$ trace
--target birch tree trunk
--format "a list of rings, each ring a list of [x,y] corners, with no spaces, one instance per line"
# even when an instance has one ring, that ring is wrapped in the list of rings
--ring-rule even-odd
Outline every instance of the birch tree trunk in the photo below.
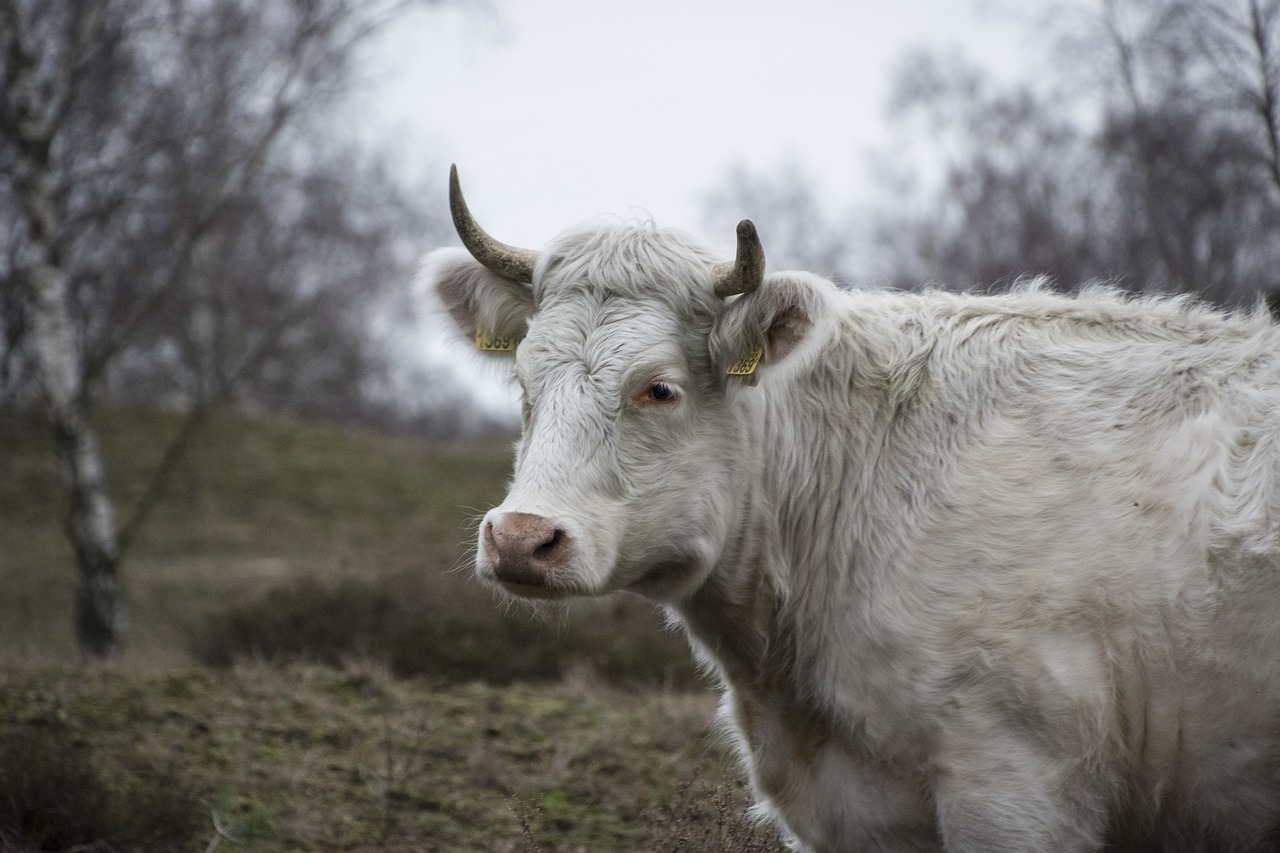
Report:
[[[88,420],[81,382],[81,364],[67,312],[68,281],[65,272],[49,263],[31,267],[28,276],[37,359],[67,505],[65,527],[76,557],[78,580],[75,603],[75,633],[81,659],[104,659],[118,650],[126,624],[126,606],[117,571],[118,554],[117,533],[111,504],[107,495],[96,435]]]
[[[27,237],[19,267],[29,301],[36,362],[52,432],[67,505],[65,525],[79,568],[75,613],[77,645],[82,659],[104,659],[118,650],[126,623],[125,603],[117,571],[119,553],[116,526],[106,490],[96,435],[89,421],[83,382],[83,359],[74,334],[70,311],[70,278],[59,262],[57,243],[58,225],[54,208],[51,151],[62,105],[38,80],[36,56],[25,31],[22,11],[12,0],[4,6],[5,20],[12,28],[8,45],[13,72],[4,95],[12,124],[20,194]],[[91,16],[81,19],[86,34],[91,28]],[[71,96],[69,89],[58,94],[64,99]]]

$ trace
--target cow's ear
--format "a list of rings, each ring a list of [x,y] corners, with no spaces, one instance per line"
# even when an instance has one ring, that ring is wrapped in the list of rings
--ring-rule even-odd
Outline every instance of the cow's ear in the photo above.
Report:
[[[498,276],[484,267],[464,250],[447,248],[430,253],[424,262],[418,281],[420,293],[443,309],[464,338],[482,352],[511,353],[526,334],[529,320],[535,308],[530,286]]]
[[[814,338],[814,328],[828,320],[831,314],[828,305],[834,286],[817,276],[801,272],[782,272],[768,275],[755,291],[735,298],[718,321],[711,340],[712,353],[720,369],[731,376],[748,377],[753,383],[758,374],[795,359]]]

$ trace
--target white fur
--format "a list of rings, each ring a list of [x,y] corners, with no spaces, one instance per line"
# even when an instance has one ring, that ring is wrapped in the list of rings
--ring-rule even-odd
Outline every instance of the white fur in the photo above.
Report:
[[[922,850],[1275,849],[1280,831],[1280,335],[1263,314],[1227,316],[1185,300],[1132,300],[1101,288],[1070,299],[1033,286],[1001,296],[844,292],[807,273],[771,274],[758,292],[725,302],[710,296],[709,257],[683,237],[645,227],[571,233],[546,250],[527,296],[481,310],[508,318],[524,302],[528,333],[516,357],[528,407],[511,493],[496,511],[535,512],[555,519],[574,536],[575,555],[556,592],[594,595],[627,588],[663,602],[724,688],[724,716],[740,746],[759,805],[802,850]],[[474,280],[491,299],[507,292],[476,266],[459,273],[453,256],[432,281],[442,293]],[[637,407],[632,401],[654,377],[676,384],[682,396],[672,407]],[[758,344],[767,352],[755,378],[725,377],[724,367]],[[493,580],[482,552],[476,571]]]

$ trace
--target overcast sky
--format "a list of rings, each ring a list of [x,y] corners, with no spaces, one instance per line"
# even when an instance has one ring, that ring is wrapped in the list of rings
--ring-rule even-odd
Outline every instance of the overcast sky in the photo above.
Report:
[[[841,195],[855,195],[864,184],[867,148],[886,143],[885,107],[891,70],[910,47],[954,47],[999,71],[1018,66],[1029,48],[1021,29],[967,0],[645,0],[641,2],[593,2],[589,0],[492,0],[488,7],[463,4],[416,13],[392,30],[373,54],[381,98],[369,105],[373,125],[396,138],[407,157],[420,150],[424,165],[457,162],[473,210],[488,230],[509,243],[538,248],[563,229],[601,214],[650,216],[659,224],[699,232],[703,198],[736,163],[762,170],[791,159]],[[717,248],[732,246],[732,235],[699,235]],[[833,198],[843,209],[856,199]]]
[[[407,168],[433,170],[442,192],[432,203],[446,210],[443,183],[449,162],[457,162],[472,212],[499,240],[536,249],[564,229],[600,215],[652,218],[657,224],[689,230],[726,256],[733,251],[733,232],[709,234],[702,227],[704,200],[736,163],[761,172],[790,161],[821,182],[833,209],[849,209],[867,188],[868,150],[889,144],[885,110],[892,70],[910,48],[955,49],[1001,75],[1028,66],[1026,31],[991,9],[1002,0],[787,0],[646,0],[637,3],[588,0],[463,0],[455,5],[421,10],[395,25],[367,52],[374,95],[359,105],[359,126],[390,141]],[[1013,6],[1025,10],[1045,4],[1031,0]],[[509,399],[488,389],[484,399]],[[429,357],[442,357],[433,343]]]

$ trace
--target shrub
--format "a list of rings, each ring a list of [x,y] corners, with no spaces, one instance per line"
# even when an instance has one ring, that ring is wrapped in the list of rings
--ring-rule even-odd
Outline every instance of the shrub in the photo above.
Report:
[[[348,581],[331,588],[310,578],[272,590],[259,600],[248,605],[227,610],[210,617],[192,637],[192,650],[201,662],[213,666],[226,666],[243,659],[282,661],[304,660],[336,665],[345,657],[376,656],[384,642],[397,607],[390,591],[357,581]]]
[[[419,577],[407,575],[376,583],[352,578],[330,586],[308,579],[276,588],[254,603],[221,612],[206,620],[191,636],[192,652],[204,664],[223,667],[239,660],[306,661],[336,666],[351,658],[370,658],[385,663],[395,675],[427,677],[447,682],[479,680],[494,683],[558,680],[585,665],[611,684],[689,686],[699,683],[683,638],[666,631],[651,606],[639,600],[620,598],[569,608],[549,618],[518,608],[503,608],[487,593],[462,582],[425,584]]]

